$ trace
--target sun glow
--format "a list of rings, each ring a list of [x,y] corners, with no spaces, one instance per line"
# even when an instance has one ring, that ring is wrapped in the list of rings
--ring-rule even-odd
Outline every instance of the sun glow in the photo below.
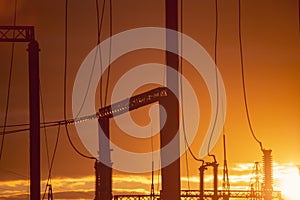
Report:
[[[290,165],[282,166],[275,166],[274,173],[274,177],[275,181],[274,186],[278,188],[282,193],[282,197],[286,200],[295,200],[300,199],[300,195],[299,191],[300,187],[300,175],[297,166],[296,166],[292,164],[288,164]]]
[[[273,167],[274,182],[273,187],[275,191],[280,191],[284,200],[300,200],[300,195],[299,191],[300,185],[300,175],[297,166],[292,163],[282,164],[274,163]],[[64,197],[64,199],[72,199],[74,195],[82,197],[82,199],[86,199],[87,195],[91,199],[94,193],[94,183],[95,179],[94,176],[85,176],[87,177],[69,178],[56,178],[52,179],[52,184],[56,194]],[[113,175],[113,194],[126,194],[130,193],[149,194],[150,190],[149,190],[151,183],[151,177],[143,175],[129,175],[127,174],[123,175]],[[253,163],[239,163],[230,168],[230,172],[229,176],[232,190],[238,189],[243,190],[248,190],[251,177],[253,176],[252,171],[253,167]],[[10,181],[0,182],[0,199],[5,198],[13,198],[21,195],[24,199],[28,197],[29,188],[29,184],[28,180],[18,180],[14,181]],[[199,189],[199,176],[194,175],[189,177],[182,176],[181,179],[182,188],[185,189],[191,187],[191,189]],[[212,175],[208,173],[205,180],[206,189],[211,189],[212,185]],[[161,182],[161,177],[157,178],[157,173],[154,181],[155,191],[159,193]],[[222,175],[219,175],[219,186],[221,186],[222,179]],[[43,180],[41,186],[42,184],[42,192],[47,181]]]

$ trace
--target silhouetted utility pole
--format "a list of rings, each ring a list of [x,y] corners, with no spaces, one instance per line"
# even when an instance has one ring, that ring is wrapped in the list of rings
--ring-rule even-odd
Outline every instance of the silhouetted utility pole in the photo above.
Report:
[[[164,108],[167,113],[167,119],[164,125],[161,130],[161,156],[162,162],[167,159],[171,157],[175,158],[174,162],[166,166],[162,167],[161,171],[162,175],[162,189],[161,200],[168,200],[170,199],[175,200],[180,200],[180,147],[179,134],[176,133],[179,129],[179,103],[176,94],[178,97],[178,74],[174,74],[170,73],[170,69],[167,68],[166,78],[167,82],[167,87],[172,89],[174,94],[170,95],[163,99],[159,102]],[[174,30],[176,33],[178,30],[178,0],[165,0],[166,24],[166,28]],[[172,68],[176,71],[178,71],[178,56],[175,52],[173,53],[166,51],[166,65]],[[178,39],[177,34],[171,36],[167,30],[166,35],[166,46],[167,50],[173,49],[178,51]],[[171,151],[164,151],[166,145],[169,145],[173,139]]]
[[[162,105],[167,113],[167,119],[165,124],[160,123],[162,128],[160,136],[161,144],[162,180],[162,189],[161,200],[180,200],[180,144],[178,131],[179,129],[179,103],[176,94],[178,97],[178,74],[174,75],[170,74],[170,69],[167,68],[167,87],[172,88],[172,92],[162,98],[151,100],[153,98],[147,95],[157,91],[156,90],[160,91],[158,96],[160,97],[164,89],[160,88],[132,97],[129,104],[129,109],[121,109],[121,111],[115,111],[111,108],[120,108],[127,106],[128,102],[126,100],[126,104],[118,103],[114,106],[111,105],[99,110],[99,122],[107,138],[109,139],[109,118],[116,116],[117,113],[121,114],[145,105],[147,105],[158,100],[160,105]],[[111,198],[111,171],[110,167],[106,166],[101,163],[103,159],[107,161],[106,164],[110,162],[110,151],[108,142],[103,139],[99,138],[99,147],[100,163],[96,164],[96,170],[100,170],[99,175],[97,172],[96,176],[99,176],[100,180],[96,179],[96,187],[100,192],[100,193],[96,191],[96,199],[106,200]],[[166,28],[174,30],[176,33],[178,30],[178,0],[165,0],[166,16]],[[178,72],[178,56],[176,52],[172,53],[166,51],[166,65]],[[166,35],[166,45],[167,49],[178,50],[178,37],[171,35],[167,30]],[[149,97],[145,102],[139,98],[144,96]],[[171,164],[167,164],[171,156],[173,161]],[[172,140],[171,148],[162,148],[169,145]],[[135,98],[139,99],[141,103],[135,102]]]
[[[40,111],[39,104],[40,106],[39,95],[39,58],[38,54],[39,50],[39,45],[35,40],[30,42],[28,47],[29,61],[29,76],[30,110],[30,196],[31,200],[40,200]]]
[[[110,148],[109,139],[110,139],[109,124],[109,119],[125,113],[129,111],[134,110],[153,103],[159,102],[163,99],[167,98],[169,95],[172,96],[172,92],[167,88],[163,87],[159,87],[138,95],[131,97],[128,103],[128,98],[121,101],[105,107],[100,109],[97,115],[99,119],[98,121],[100,125],[101,129],[104,133],[99,135],[99,161],[96,161],[95,165],[96,173],[96,185],[95,200],[107,200],[112,199],[112,168]],[[180,176],[180,172],[179,170],[175,172]],[[166,140],[161,142],[164,144],[167,144]],[[162,157],[162,162],[166,162],[163,159]],[[180,193],[180,187],[179,190]]]
[[[0,42],[29,42],[28,48],[29,68],[29,97],[30,119],[30,200],[40,200],[40,112],[39,89],[39,47],[38,43],[34,38],[34,26],[0,26]]]
[[[110,148],[109,137],[110,139],[109,124],[109,117],[100,117],[98,121],[101,128],[104,134],[99,134],[99,155],[100,161],[96,161],[95,165],[96,169],[96,180],[97,178],[96,187],[96,195],[95,200],[111,200],[112,198],[112,168]]]

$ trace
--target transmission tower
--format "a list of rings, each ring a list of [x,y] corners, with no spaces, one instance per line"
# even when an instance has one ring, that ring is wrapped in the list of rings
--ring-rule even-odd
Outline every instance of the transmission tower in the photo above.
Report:
[[[230,195],[230,185],[228,173],[227,159],[226,154],[226,147],[225,134],[223,134],[223,143],[224,159],[223,174],[223,178],[222,187],[224,192],[223,193],[223,199],[225,199],[225,200],[229,199]]]
[[[262,173],[261,168],[259,162],[255,162],[254,165],[252,172],[252,175],[250,181],[250,199],[253,200],[261,200],[262,198],[261,192],[262,190],[263,181],[262,177]]]

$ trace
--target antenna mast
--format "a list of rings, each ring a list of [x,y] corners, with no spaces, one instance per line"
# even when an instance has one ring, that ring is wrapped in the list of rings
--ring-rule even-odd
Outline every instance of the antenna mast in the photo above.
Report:
[[[152,161],[152,166],[151,181],[151,193],[150,191],[151,200],[154,200],[155,193],[154,192],[154,161]]]
[[[226,154],[226,146],[225,133],[223,133],[223,146],[224,158],[223,175],[223,181],[222,185],[224,193],[223,191],[223,198],[225,199],[229,199],[230,193],[230,185],[228,173],[227,159]]]

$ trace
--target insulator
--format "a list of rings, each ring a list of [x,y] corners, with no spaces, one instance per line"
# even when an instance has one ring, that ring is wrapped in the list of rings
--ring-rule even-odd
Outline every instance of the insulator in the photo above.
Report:
[[[272,189],[273,177],[273,171],[272,156],[271,154],[272,150],[263,150],[263,156],[264,172],[264,186],[266,190],[268,190]]]

